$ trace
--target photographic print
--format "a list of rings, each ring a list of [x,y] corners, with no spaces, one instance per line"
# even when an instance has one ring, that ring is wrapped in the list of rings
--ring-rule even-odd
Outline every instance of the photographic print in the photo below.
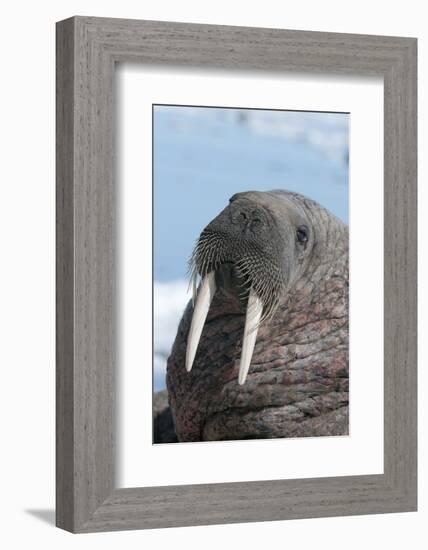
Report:
[[[153,319],[154,323],[153,382],[153,443],[165,443],[348,435],[349,426],[348,297],[348,215],[349,113],[296,111],[168,105],[153,105]]]

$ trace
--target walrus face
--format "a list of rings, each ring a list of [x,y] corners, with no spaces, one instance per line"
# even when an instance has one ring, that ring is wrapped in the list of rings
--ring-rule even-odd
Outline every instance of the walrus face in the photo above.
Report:
[[[257,336],[259,324],[272,316],[291,288],[304,271],[307,258],[314,245],[314,232],[309,219],[298,205],[285,199],[280,201],[271,193],[252,191],[233,195],[229,204],[202,232],[195,247],[190,263],[194,293],[194,311],[187,344],[186,369],[191,370],[201,334],[214,294],[220,289],[232,299],[239,300],[241,308],[246,314],[243,342],[238,381],[241,385],[245,382]],[[201,284],[196,294],[197,276],[201,276]]]

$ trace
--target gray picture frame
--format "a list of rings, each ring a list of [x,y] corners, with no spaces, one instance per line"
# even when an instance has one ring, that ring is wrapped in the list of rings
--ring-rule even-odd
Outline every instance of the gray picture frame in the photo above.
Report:
[[[362,514],[414,511],[417,507],[417,459],[416,284],[417,250],[416,232],[417,152],[417,41],[413,38],[378,36],[82,17],[74,17],[57,23],[57,216],[56,465],[56,526],[74,532],[151,528]],[[384,80],[384,284],[385,300],[384,323],[384,473],[373,475],[119,489],[114,486],[115,450],[115,278],[114,65],[121,62],[219,68],[234,70],[283,72],[288,71],[382,76]]]

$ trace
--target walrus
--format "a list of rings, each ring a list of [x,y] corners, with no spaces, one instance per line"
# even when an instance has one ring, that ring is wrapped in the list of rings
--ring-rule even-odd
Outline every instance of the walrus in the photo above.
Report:
[[[207,225],[198,238],[190,262],[194,296],[185,309],[167,364],[167,387],[169,404],[178,441],[229,440],[263,438],[344,435],[348,433],[349,375],[348,360],[348,226],[318,203],[300,194],[283,190],[266,192],[251,191],[234,194],[225,209]]]

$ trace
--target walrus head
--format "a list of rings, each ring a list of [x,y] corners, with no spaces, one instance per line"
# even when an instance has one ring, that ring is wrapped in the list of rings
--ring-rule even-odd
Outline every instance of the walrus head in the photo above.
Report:
[[[195,298],[189,302],[181,320],[167,366],[168,397],[178,441],[190,441],[306,436],[346,434],[348,428],[348,229],[345,224],[313,200],[298,194],[281,190],[266,192],[251,191],[234,195],[225,209],[207,225],[198,238],[190,263]]]
[[[271,318],[289,290],[302,274],[315,241],[311,221],[299,204],[285,198],[279,202],[275,193],[251,191],[233,195],[228,205],[202,232],[197,242],[190,262],[193,284],[193,298],[195,305],[188,342],[185,368],[190,372],[208,311],[216,290],[220,289],[232,299],[238,299],[242,309],[246,311],[246,318],[239,374],[239,384],[245,382],[252,356],[259,324],[265,320]],[[196,297],[196,285],[198,274],[202,279],[199,292]]]

